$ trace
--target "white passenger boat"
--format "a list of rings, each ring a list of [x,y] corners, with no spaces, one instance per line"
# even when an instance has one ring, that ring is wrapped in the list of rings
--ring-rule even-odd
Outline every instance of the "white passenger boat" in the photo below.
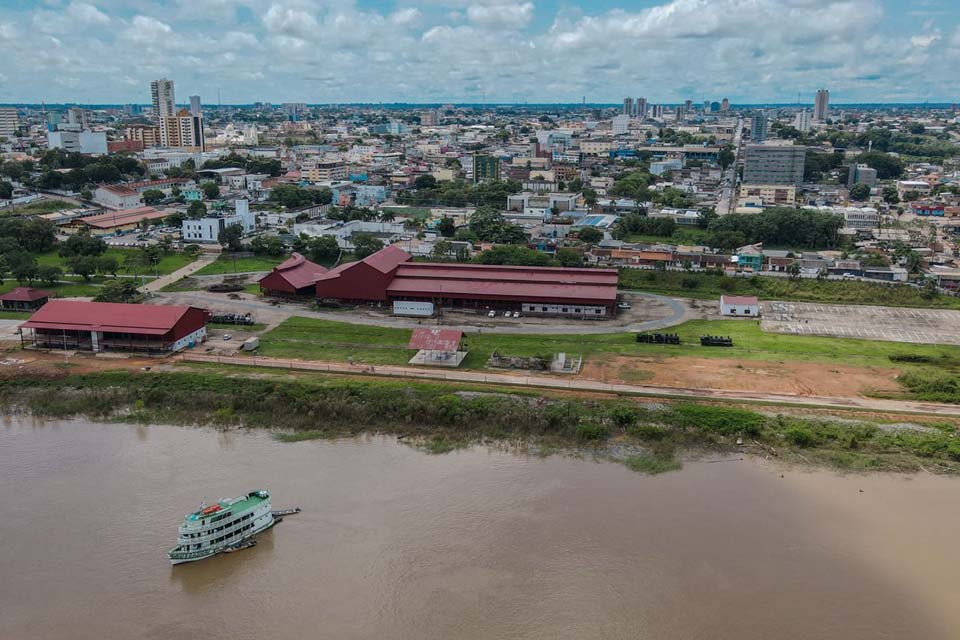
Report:
[[[205,559],[223,551],[241,545],[253,536],[271,527],[276,522],[272,512],[269,492],[263,490],[257,490],[236,498],[222,500],[210,506],[201,505],[200,509],[186,516],[179,529],[178,545],[167,553],[172,565]]]

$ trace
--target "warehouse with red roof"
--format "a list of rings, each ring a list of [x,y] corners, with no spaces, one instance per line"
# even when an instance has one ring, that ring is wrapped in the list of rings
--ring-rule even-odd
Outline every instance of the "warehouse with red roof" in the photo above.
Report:
[[[152,353],[170,353],[195,345],[205,340],[209,313],[203,309],[187,306],[149,305],[91,302],[68,300],[51,300],[20,326],[22,345],[30,347],[99,352],[106,351],[130,351]]]
[[[316,294],[319,302],[374,303],[390,304],[395,301],[425,301],[443,307],[476,310],[511,310],[537,315],[601,318],[613,317],[616,311],[618,272],[613,269],[599,269],[412,262],[409,254],[394,246],[389,246],[362,260],[342,265],[321,276],[316,283]]]
[[[290,258],[274,268],[272,272],[259,281],[259,286],[264,295],[282,297],[313,296],[316,291],[316,283],[319,278],[328,272],[326,268],[310,261],[298,253],[293,253]]]

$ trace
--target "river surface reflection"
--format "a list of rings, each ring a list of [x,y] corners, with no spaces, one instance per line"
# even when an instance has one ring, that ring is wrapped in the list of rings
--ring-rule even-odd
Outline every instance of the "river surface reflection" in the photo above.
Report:
[[[648,478],[615,464],[558,457],[543,459],[479,448],[432,457],[388,438],[277,443],[266,434],[165,426],[141,426],[7,418],[0,429],[0,638],[274,638],[556,638],[851,639],[960,637],[960,560],[954,549],[960,526],[960,479],[926,476],[852,476],[771,467],[753,460],[688,463],[681,472]],[[233,496],[255,488],[269,488],[276,508],[298,505],[305,510],[260,537],[256,548],[171,568],[164,554],[174,543],[178,522],[201,501]]]

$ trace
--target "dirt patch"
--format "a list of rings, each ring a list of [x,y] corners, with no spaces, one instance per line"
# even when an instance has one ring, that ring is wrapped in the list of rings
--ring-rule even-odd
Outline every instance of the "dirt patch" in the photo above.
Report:
[[[129,357],[97,357],[90,354],[72,353],[65,357],[63,353],[14,349],[0,350],[0,378],[27,376],[42,378],[59,378],[71,374],[93,373],[111,370],[137,370],[147,367],[155,368],[167,362],[166,359],[158,358]]]
[[[896,380],[899,371],[893,368],[871,367],[857,367],[841,365],[793,362],[783,364],[765,361],[685,357],[622,356],[606,358],[601,362],[589,362],[584,365],[582,377],[605,382],[631,384],[641,383],[656,386],[730,390],[791,394],[806,396],[866,396],[873,392],[894,392],[902,390]]]

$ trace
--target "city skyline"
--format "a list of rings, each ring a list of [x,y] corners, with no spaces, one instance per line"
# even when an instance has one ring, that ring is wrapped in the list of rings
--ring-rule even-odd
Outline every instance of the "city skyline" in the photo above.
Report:
[[[182,95],[221,96],[224,104],[297,101],[314,104],[398,102],[423,103],[578,103],[583,95],[591,103],[617,104],[627,95],[645,95],[652,104],[728,99],[734,104],[812,103],[817,88],[830,88],[832,104],[954,102],[956,87],[946,74],[930,73],[931,64],[948,68],[960,61],[960,22],[947,1],[854,0],[814,3],[804,0],[692,0],[584,3],[435,0],[428,2],[329,2],[321,0],[276,0],[266,5],[246,0],[218,0],[200,5],[183,0],[160,5],[113,0],[28,2],[0,0],[0,52],[9,63],[0,72],[0,103],[149,103],[149,81],[165,77],[175,80]]]

